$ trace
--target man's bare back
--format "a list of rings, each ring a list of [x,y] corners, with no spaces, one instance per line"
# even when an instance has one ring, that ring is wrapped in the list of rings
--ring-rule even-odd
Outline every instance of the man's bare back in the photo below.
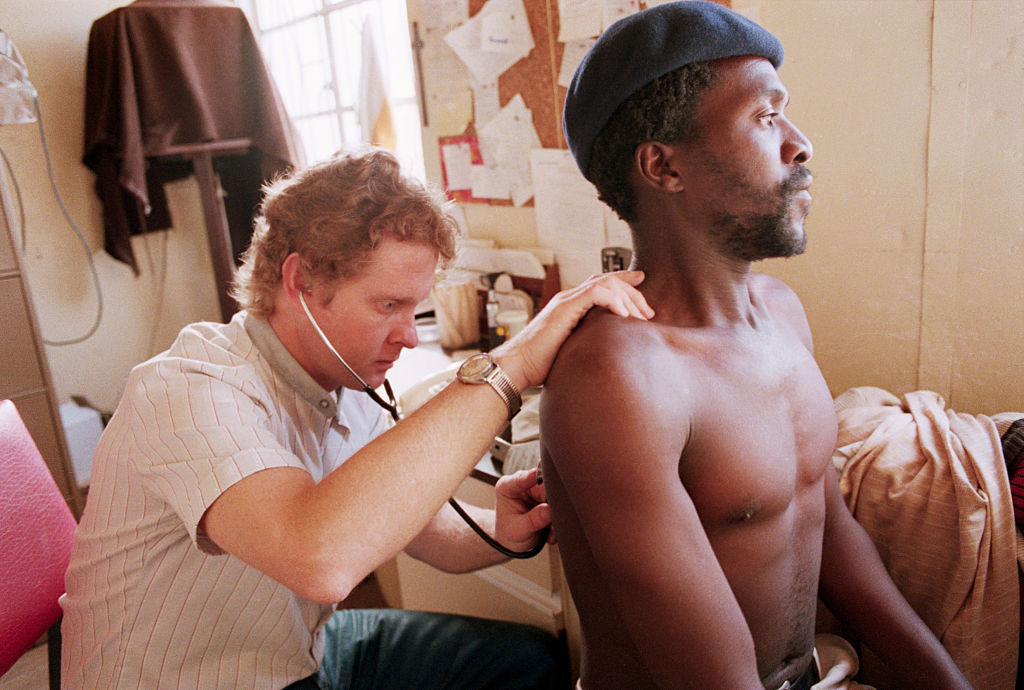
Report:
[[[544,472],[566,572],[581,615],[584,641],[583,684],[588,689],[664,685],[682,670],[694,681],[694,669],[714,669],[716,655],[755,654],[757,671],[765,687],[773,688],[800,675],[811,659],[830,460],[837,432],[831,397],[811,353],[809,330],[796,296],[780,282],[765,276],[750,276],[751,317],[744,322],[719,325],[629,321],[593,313],[563,349],[549,377],[542,405]],[[708,678],[709,686],[730,686],[729,678]]]

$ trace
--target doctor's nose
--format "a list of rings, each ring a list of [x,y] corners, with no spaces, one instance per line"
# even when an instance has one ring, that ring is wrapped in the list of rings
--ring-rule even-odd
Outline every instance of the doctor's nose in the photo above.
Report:
[[[388,342],[395,344],[399,344],[408,349],[415,348],[418,344],[418,336],[416,328],[415,317],[411,315],[408,319],[403,319],[392,331]]]

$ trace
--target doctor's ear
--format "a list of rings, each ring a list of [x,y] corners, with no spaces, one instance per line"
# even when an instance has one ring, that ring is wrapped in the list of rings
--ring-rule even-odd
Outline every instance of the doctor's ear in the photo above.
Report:
[[[281,272],[282,278],[282,285],[287,295],[293,299],[297,299],[299,294],[304,292],[308,296],[312,291],[312,279],[310,274],[304,266],[301,258],[298,253],[294,252],[286,257],[282,264]]]
[[[636,150],[634,156],[635,169],[638,174],[638,178],[642,183],[665,192],[677,192],[683,190],[682,179],[678,167],[681,161],[681,155],[676,147],[657,141],[648,141],[639,145]]]

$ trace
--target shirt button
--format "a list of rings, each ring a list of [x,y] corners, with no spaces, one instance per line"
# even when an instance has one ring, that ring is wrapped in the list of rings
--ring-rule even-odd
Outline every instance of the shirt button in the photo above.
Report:
[[[330,401],[326,399],[322,399],[319,403],[321,409],[328,409],[330,405]]]

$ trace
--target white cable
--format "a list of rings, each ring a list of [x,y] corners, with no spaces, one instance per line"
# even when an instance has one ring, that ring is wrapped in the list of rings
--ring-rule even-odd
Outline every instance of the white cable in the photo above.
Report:
[[[20,189],[11,164],[6,152],[0,147],[0,156],[2,156],[9,177],[13,186],[18,206],[19,216],[19,231],[21,235],[21,239],[20,246],[23,254],[26,246],[25,219],[25,215],[23,201]]]
[[[98,328],[102,317],[103,303],[99,280],[91,250],[83,234],[71,217],[65,205],[57,187],[42,119],[42,114],[37,96],[34,102],[47,171],[53,191],[59,206],[66,220],[77,236],[86,254],[97,294],[97,311],[95,319],[92,325],[84,335],[66,340],[54,341],[42,338],[44,344],[54,346],[62,346],[80,343],[86,340],[94,334]],[[7,164],[15,189],[18,195],[19,207],[21,203],[20,191],[12,169],[5,153],[0,148],[0,152]],[[22,212],[22,247],[24,249],[27,232],[23,209]]]

